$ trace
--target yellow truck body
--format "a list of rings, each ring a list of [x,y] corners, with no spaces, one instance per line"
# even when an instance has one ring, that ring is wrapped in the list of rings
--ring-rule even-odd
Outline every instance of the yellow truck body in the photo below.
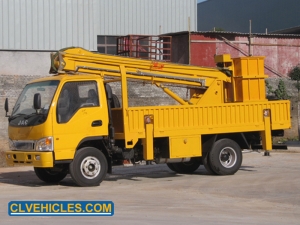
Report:
[[[57,182],[70,173],[75,182],[81,186],[98,185],[103,179],[107,171],[111,173],[111,166],[118,160],[145,160],[160,163],[166,162],[170,169],[179,173],[192,172],[202,164],[211,173],[224,175],[236,173],[242,162],[241,149],[256,148],[260,144],[265,151],[272,150],[272,135],[290,127],[290,102],[286,100],[267,101],[265,90],[264,57],[243,57],[232,59],[228,54],[214,57],[218,68],[208,68],[137,59],[93,53],[80,48],[63,49],[52,55],[50,72],[56,75],[33,81],[25,87],[9,119],[9,134],[11,149],[6,152],[6,160],[9,165],[21,164],[34,166],[37,177],[47,182]],[[128,107],[128,83],[129,79],[155,85],[179,103],[178,105],[156,106],[140,106]],[[179,85],[190,89],[190,99],[183,99],[170,89],[167,85]],[[111,92],[109,84],[118,81],[121,85],[121,106]],[[24,105],[28,98],[33,101],[34,108],[31,112]],[[91,99],[90,93],[96,93],[93,103]],[[26,108],[21,112],[20,107]]]

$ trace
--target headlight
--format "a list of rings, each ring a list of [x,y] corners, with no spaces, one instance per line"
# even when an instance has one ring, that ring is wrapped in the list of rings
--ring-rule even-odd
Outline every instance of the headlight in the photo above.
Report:
[[[46,137],[41,139],[36,142],[35,150],[38,151],[53,151],[53,137]]]
[[[11,150],[15,150],[16,148],[12,140],[10,138],[9,141],[9,149]]]

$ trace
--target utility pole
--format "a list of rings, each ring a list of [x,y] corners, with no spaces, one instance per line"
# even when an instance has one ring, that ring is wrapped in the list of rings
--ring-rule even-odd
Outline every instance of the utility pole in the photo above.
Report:
[[[300,91],[299,80],[300,78],[298,74],[297,79],[297,85],[296,83],[298,92],[297,101],[297,121],[298,141],[300,141],[300,118],[299,120],[300,116],[300,93],[299,89]]]
[[[252,56],[252,33],[251,35],[252,29],[252,22],[253,21],[249,20],[249,46],[248,55],[251,56]]]

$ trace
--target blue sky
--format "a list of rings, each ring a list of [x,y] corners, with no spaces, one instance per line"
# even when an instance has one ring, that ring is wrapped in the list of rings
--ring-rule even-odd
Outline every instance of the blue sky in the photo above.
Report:
[[[197,0],[198,4],[199,3],[207,0]]]

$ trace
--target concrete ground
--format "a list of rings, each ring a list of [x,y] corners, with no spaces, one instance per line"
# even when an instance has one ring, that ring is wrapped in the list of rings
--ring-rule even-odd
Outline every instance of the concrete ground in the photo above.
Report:
[[[28,167],[0,168],[0,224],[54,224],[52,223],[70,225],[87,223],[94,224],[209,224],[300,224],[300,147],[293,150],[271,152],[271,156],[263,156],[263,153],[253,152],[245,152],[242,167],[234,176],[209,176],[202,165],[193,175],[176,174],[170,171],[166,165],[157,165],[122,167],[114,168],[113,174],[108,176],[99,187],[91,187],[85,188],[77,187],[69,176],[58,185],[47,185],[36,178],[32,168]],[[115,215],[111,217],[9,217],[7,203],[13,200],[112,200],[115,205]]]

